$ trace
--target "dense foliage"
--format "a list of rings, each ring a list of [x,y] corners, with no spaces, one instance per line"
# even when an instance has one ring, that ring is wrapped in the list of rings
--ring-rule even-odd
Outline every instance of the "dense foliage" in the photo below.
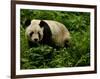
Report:
[[[21,69],[28,69],[45,68],[49,68],[66,67],[70,67],[85,66],[89,66],[90,64],[90,13],[86,12],[75,12],[57,11],[53,11],[37,10],[33,10],[21,9],[21,19],[20,36],[21,40],[20,41],[21,47],[20,52],[21,50]],[[26,19],[36,19],[54,20],[62,23],[67,27],[71,34],[71,38],[69,47],[65,48],[56,49],[51,47],[47,45],[39,45],[38,47],[34,47],[30,48],[28,45],[27,38],[25,36],[25,27],[24,22],[25,24]]]

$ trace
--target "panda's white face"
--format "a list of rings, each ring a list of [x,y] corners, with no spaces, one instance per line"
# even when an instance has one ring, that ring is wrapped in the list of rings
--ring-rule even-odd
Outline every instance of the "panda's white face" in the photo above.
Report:
[[[26,35],[27,35],[29,40],[35,43],[37,43],[43,39],[43,28],[38,25],[40,24],[36,24],[32,23],[26,28]]]

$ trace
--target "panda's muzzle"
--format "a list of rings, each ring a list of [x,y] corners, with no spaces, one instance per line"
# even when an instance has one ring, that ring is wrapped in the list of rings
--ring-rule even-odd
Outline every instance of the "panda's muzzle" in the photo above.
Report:
[[[31,37],[32,42],[39,42],[39,38],[38,34],[33,34]]]
[[[33,40],[36,42],[39,40],[36,38]]]

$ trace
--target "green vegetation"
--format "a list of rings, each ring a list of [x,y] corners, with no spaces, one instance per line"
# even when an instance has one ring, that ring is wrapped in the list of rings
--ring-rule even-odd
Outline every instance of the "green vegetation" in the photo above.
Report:
[[[21,9],[21,20],[20,35],[21,41],[20,39],[21,49],[20,48],[21,56],[21,69],[28,69],[45,68],[50,68],[67,67],[72,67],[85,66],[89,66],[90,64],[90,13],[86,12],[70,12],[60,11],[56,11],[34,10]],[[66,48],[55,49],[47,45],[40,45],[37,47],[35,47],[29,48],[28,44],[27,39],[25,36],[25,26],[24,24],[26,19],[41,19],[54,20],[62,23],[67,27],[71,34],[70,46]]]

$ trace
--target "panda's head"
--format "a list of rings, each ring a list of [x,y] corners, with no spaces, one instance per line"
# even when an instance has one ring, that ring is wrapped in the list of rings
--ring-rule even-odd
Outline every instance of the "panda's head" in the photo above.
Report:
[[[44,29],[42,24],[40,20],[34,20],[30,21],[32,20],[27,20],[25,23],[26,27],[27,25],[26,32],[26,36],[28,37],[29,41],[34,42],[32,43],[37,43],[43,39],[43,29]]]

